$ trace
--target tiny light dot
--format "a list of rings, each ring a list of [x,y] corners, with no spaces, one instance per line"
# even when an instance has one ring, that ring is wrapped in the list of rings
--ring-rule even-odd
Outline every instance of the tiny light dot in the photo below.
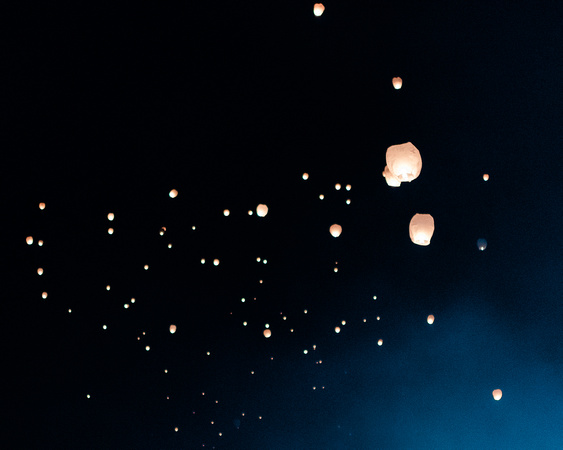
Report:
[[[87,394],[86,396],[89,400],[91,396],[90,395],[90,394]]]
[[[44,210],[46,205],[44,204],[46,203],[43,202],[39,203],[39,208],[40,210]]]
[[[324,199],[324,195],[322,194],[320,194],[319,197],[320,200],[323,200]]]
[[[270,325],[267,323],[265,324],[265,328],[269,328]]]
[[[248,210],[248,215],[253,215],[253,211],[252,210]]]
[[[42,275],[43,274],[43,270],[42,268],[38,268],[37,271],[38,275]]]
[[[135,303],[135,298],[131,298],[131,303]]]
[[[304,350],[303,351],[304,354],[308,354],[308,350],[306,349]]]
[[[175,427],[175,432],[178,432],[178,427]]]
[[[159,232],[160,235],[163,236],[166,230],[166,227],[161,227],[160,231]]]
[[[307,180],[309,178],[309,174],[307,173],[303,173],[302,175],[302,179],[305,180]]]
[[[107,216],[107,217],[109,221],[113,221],[114,219],[114,215],[113,213],[109,213]]]
[[[144,265],[144,270],[148,270],[149,269],[149,265]]]
[[[347,199],[346,202],[347,205],[350,205],[351,204],[351,200],[349,199]]]
[[[200,260],[201,264],[204,264],[205,263],[205,259],[203,258]]]
[[[483,174],[483,179],[484,181],[488,181],[489,179],[489,175],[487,174]]]
[[[427,323],[429,324],[433,324],[434,320],[434,316],[433,315],[429,315],[427,318]]]
[[[124,303],[124,308],[127,309],[128,309],[130,305],[126,303],[125,305]]]
[[[336,333],[340,333],[341,329],[340,331],[340,327],[336,326],[338,327],[335,327],[335,331]]]
[[[346,190],[350,191],[351,189],[351,185],[349,184],[347,185],[346,186]]]
[[[241,298],[241,302],[245,303],[243,302],[245,302],[245,298]]]
[[[33,243],[33,238],[32,236],[28,236],[26,239],[26,242],[28,245],[32,245]]]
[[[43,240],[39,240],[38,243],[39,246],[43,246]]]
[[[172,189],[169,193],[170,198],[174,198],[177,197],[178,193],[179,192],[175,189]]]
[[[166,369],[164,369],[164,373],[168,373],[168,370]]]
[[[225,209],[223,212],[224,216],[229,216],[230,212],[228,209]]]
[[[265,258],[263,261],[263,264],[267,264],[267,260]]]
[[[377,298],[378,297],[374,295],[373,298],[373,300],[376,300]]]
[[[346,321],[344,319],[341,323],[342,325],[346,325]]]
[[[220,265],[219,264],[219,259],[214,259],[213,264],[216,266]]]
[[[380,320],[380,316],[377,316],[376,320],[377,318],[378,322]]]
[[[146,351],[149,351],[150,350],[150,346],[147,345],[145,348]]]
[[[306,308],[304,311],[304,314],[307,314],[308,312],[308,311]]]
[[[105,331],[107,329],[107,325],[104,324],[102,327]]]
[[[42,294],[42,298],[45,299],[46,299],[48,294],[46,293],[48,292],[43,292]]]
[[[380,338],[378,341],[378,346],[382,346],[383,342],[382,338],[381,340]]]
[[[210,352],[208,350],[207,355],[210,356]]]
[[[197,228],[194,226],[192,226],[192,230],[195,230]]]
[[[172,248],[172,244],[170,242],[168,245],[168,248]]]
[[[260,262],[261,260],[260,256],[259,258],[258,256],[256,259],[257,262]]]
[[[338,272],[338,268],[336,266],[334,269],[334,272]]]
[[[245,320],[243,323],[243,326],[247,326],[247,322]]]
[[[111,290],[110,289],[110,285],[107,285],[106,288],[107,291]]]
[[[335,188],[336,190],[340,190],[341,188],[341,186],[338,182],[336,185],[335,183]]]
[[[364,323],[368,321],[367,320],[365,317],[363,320]]]
[[[113,228],[109,228],[108,230],[108,234],[112,235],[114,233],[114,229]]]
[[[290,329],[290,333],[291,331],[293,334],[294,330],[295,329]]]
[[[70,309],[67,311],[70,313],[73,311]]]
[[[284,321],[288,319],[287,318],[286,316],[283,316],[283,319]]]

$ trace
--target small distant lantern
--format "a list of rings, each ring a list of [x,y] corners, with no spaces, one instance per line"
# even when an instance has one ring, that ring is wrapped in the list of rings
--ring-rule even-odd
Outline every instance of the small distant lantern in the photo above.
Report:
[[[429,245],[432,236],[434,231],[434,221],[433,217],[429,214],[415,214],[411,220],[409,226],[409,234],[412,242],[418,245],[425,246]]]
[[[339,237],[342,231],[342,227],[338,224],[332,224],[329,230],[331,235],[336,238]]]
[[[397,90],[401,89],[402,85],[402,79],[399,77],[395,77],[391,79],[393,80],[392,81],[393,87]]]
[[[259,217],[264,217],[267,215],[268,211],[268,207],[264,204],[259,204],[256,209],[256,212]]]
[[[33,243],[33,238],[32,236],[28,236],[26,239],[26,242],[28,245],[32,245]]]
[[[336,334],[340,333],[341,330],[340,327],[336,326],[338,327],[335,327],[335,333],[338,333]]]
[[[146,351],[149,351],[150,350],[150,346],[147,345],[145,348]]]
[[[335,189],[338,190],[342,189],[341,188],[341,184],[340,183],[336,183],[335,185]]]
[[[160,231],[159,232],[160,236],[163,236],[166,231],[166,227],[161,227]]]
[[[398,180],[390,171],[388,167],[389,166],[385,166],[384,170],[382,173],[383,177],[384,177],[387,184],[392,187],[398,187],[401,185],[401,181]]]
[[[316,3],[315,2],[313,11],[315,16],[320,17],[323,13],[325,9],[324,5],[321,3]]]
[[[38,275],[42,275],[43,273],[43,268],[38,268],[37,271]]]
[[[390,172],[401,182],[410,182],[417,178],[420,175],[422,167],[422,160],[419,150],[410,142],[391,146],[387,149],[386,156],[386,162]]]
[[[427,318],[427,323],[429,324],[433,324],[434,320],[434,316],[433,315],[429,315]]]
[[[228,216],[230,215],[230,211],[227,209],[226,208],[223,212],[224,216]]]
[[[108,230],[108,234],[112,235],[114,233],[114,229],[113,228],[109,228]]]
[[[477,246],[480,251],[484,251],[487,247],[487,243],[486,239],[481,238],[477,240]]]
[[[272,334],[270,329],[265,329],[263,333],[266,338],[267,338],[271,337],[271,333]]]
[[[346,190],[349,191],[351,190],[351,185],[349,184],[347,185],[346,186]]]
[[[502,393],[501,389],[494,389],[492,393],[494,400],[499,401],[502,397]]]
[[[177,197],[178,193],[179,192],[175,189],[172,189],[169,193],[170,198],[174,198]]]
[[[43,202],[39,203],[39,208],[40,210],[44,210],[46,205],[44,204],[46,203]]]
[[[378,341],[378,346],[382,346],[383,345],[383,341],[384,340],[380,339]]]
[[[107,216],[107,217],[109,221],[113,221],[114,219],[114,213],[109,213]]]
[[[220,262],[219,259],[214,259],[213,264],[216,266],[218,266]]]
[[[43,246],[43,240],[39,240],[38,242],[38,246]]]
[[[484,181],[488,181],[489,179],[489,174],[483,174],[483,179]]]
[[[177,328],[176,325],[172,324],[171,324],[169,328],[170,333],[173,334],[175,333]]]
[[[303,173],[302,178],[303,180],[307,180],[309,178],[309,174],[307,173]]]
[[[47,292],[43,292],[42,294],[42,298],[45,299],[46,299],[48,295]]]

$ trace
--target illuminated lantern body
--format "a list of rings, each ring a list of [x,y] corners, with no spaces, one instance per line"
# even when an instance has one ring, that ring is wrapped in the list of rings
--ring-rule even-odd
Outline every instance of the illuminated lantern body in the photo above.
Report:
[[[307,180],[309,178],[309,174],[307,173],[303,173],[302,178],[303,180]]]
[[[390,171],[387,165],[385,168],[382,174],[387,184],[392,187],[398,187],[401,185],[401,181],[398,180]]]
[[[114,215],[113,213],[109,213],[107,217],[109,221],[113,221],[114,219]]]
[[[383,342],[382,338],[381,340],[380,338],[378,341],[378,346],[382,346]]]
[[[266,216],[268,212],[268,208],[267,206],[263,204],[259,204],[256,209],[256,212],[259,217],[264,217]]]
[[[481,238],[482,239],[478,239],[477,244],[478,248],[480,251],[484,251],[485,250],[487,246],[487,242],[485,239]]]
[[[412,242],[418,245],[425,246],[429,245],[432,236],[434,231],[434,220],[432,216],[428,214],[415,214],[410,222],[409,229],[409,234]]]
[[[483,176],[483,180],[486,181],[490,180],[489,179],[489,175],[488,174],[484,174]]]
[[[45,204],[46,203],[43,202],[39,203],[39,206],[40,210],[44,210],[45,208]]]
[[[410,142],[391,146],[387,149],[386,156],[386,162],[390,172],[401,182],[409,182],[415,179],[420,175],[422,167],[422,160],[419,150]]]
[[[26,239],[26,243],[29,245],[32,245],[33,244],[33,240],[32,236],[28,236]]]
[[[392,82],[393,86],[396,90],[401,89],[402,85],[402,79],[399,77],[394,77],[392,80]]]
[[[265,329],[263,333],[266,338],[272,337],[271,336],[271,330],[269,329]]]
[[[38,275],[42,275],[43,274],[43,270],[42,268],[38,268],[37,271]]]
[[[324,5],[321,3],[318,3],[314,4],[314,10],[313,8],[314,15],[318,17],[322,15],[325,9]]]
[[[333,224],[330,228],[330,234],[334,237],[336,238],[339,237],[342,231],[342,227],[341,226],[337,224]]]
[[[336,333],[340,333],[341,329],[340,331],[340,327],[336,326],[338,327],[335,327],[335,331]]]
[[[176,332],[176,325],[172,324],[171,324],[169,328],[170,333],[173,334]]]
[[[172,198],[173,198],[177,197],[178,193],[179,192],[175,189],[173,189],[169,192],[169,196]]]
[[[433,324],[434,320],[434,316],[433,315],[429,315],[427,318],[427,323],[429,324]]]
[[[493,394],[493,396],[494,400],[498,401],[499,400],[502,398],[502,391],[499,389],[495,389],[492,394]]]

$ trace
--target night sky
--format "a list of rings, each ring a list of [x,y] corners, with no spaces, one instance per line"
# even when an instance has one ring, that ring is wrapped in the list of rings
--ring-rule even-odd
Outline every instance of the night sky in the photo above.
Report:
[[[563,449],[563,188],[563,2],[508,2],[326,1],[324,15],[315,17],[312,2],[246,2],[118,5],[26,5],[10,13],[2,34],[3,60],[2,192],[4,267],[2,303],[5,393],[3,448],[43,449]],[[382,178],[387,147],[411,141],[422,153],[421,176],[394,189]],[[416,245],[409,238],[409,221],[415,213],[432,214],[436,227],[429,247]],[[343,227],[336,239],[328,231],[334,222]],[[257,204],[268,206],[266,217],[256,215]],[[402,77],[402,89],[393,89],[392,77]],[[476,247],[479,238],[488,240],[484,252]],[[492,397],[493,389],[503,390],[499,402]]]

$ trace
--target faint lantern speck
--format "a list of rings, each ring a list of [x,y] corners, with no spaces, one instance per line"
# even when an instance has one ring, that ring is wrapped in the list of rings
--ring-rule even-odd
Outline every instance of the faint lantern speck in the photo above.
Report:
[[[502,393],[501,389],[495,389],[492,394],[494,399],[495,400],[497,401],[501,399],[503,394]]]
[[[43,240],[39,240],[38,242],[38,246],[43,246]]]
[[[340,333],[341,330],[340,327],[336,326],[338,327],[335,327],[335,331],[336,333]]]
[[[487,243],[486,239],[482,238],[479,238],[477,242],[477,246],[480,251],[484,251],[487,247]]]
[[[264,204],[259,204],[256,209],[256,212],[259,217],[264,217],[267,215],[268,211],[268,207]]]
[[[38,275],[42,275],[43,274],[43,270],[42,268],[38,268],[37,271]]]
[[[175,333],[177,329],[176,325],[172,324],[169,326],[169,330],[171,334],[174,334]]]
[[[44,210],[46,205],[44,204],[46,203],[43,202],[39,203],[39,208],[40,210]]]
[[[271,333],[272,334],[270,329],[265,329],[263,332],[264,336],[267,338],[271,337]]]
[[[321,3],[315,3],[314,6],[313,12],[316,17],[320,17],[323,13],[325,9],[324,5]]]
[[[114,213],[109,213],[107,216],[107,217],[109,221],[113,221],[114,219]]]
[[[383,340],[381,339],[378,340],[378,345],[381,346],[383,345]]]
[[[307,173],[303,173],[302,175],[302,179],[305,180],[307,180],[309,178],[309,174]]]
[[[47,292],[43,292],[42,294],[42,298],[45,299],[46,299],[48,295]]]
[[[170,198],[174,198],[177,197],[178,193],[179,192],[175,189],[172,189],[169,193]]]
[[[146,351],[149,351],[150,350],[150,346],[147,345],[145,348]]]
[[[224,216],[228,216],[230,215],[230,211],[227,209],[226,208],[223,212]]]
[[[340,183],[336,183],[335,185],[335,189],[338,190],[342,189],[341,188],[341,184]]]
[[[108,228],[108,234],[112,235],[114,233],[114,229],[112,228]]]
[[[393,86],[396,90],[401,89],[402,85],[402,79],[399,77],[394,77],[392,80],[392,82]]]
[[[489,179],[489,174],[483,174],[483,179],[484,181],[488,181]]]
[[[434,322],[434,316],[432,315],[428,315],[427,319],[427,323],[429,324],[433,324]]]
[[[33,243],[33,238],[32,236],[28,236],[26,239],[26,242],[28,245],[32,245]]]
[[[216,266],[220,265],[219,264],[219,259],[214,259],[213,264]]]

